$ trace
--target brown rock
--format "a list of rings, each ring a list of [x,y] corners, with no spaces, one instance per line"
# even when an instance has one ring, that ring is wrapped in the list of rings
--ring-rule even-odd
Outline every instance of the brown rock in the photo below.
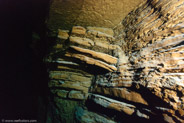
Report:
[[[91,40],[87,38],[83,38],[70,36],[69,40],[70,38],[70,42],[75,43],[81,45],[87,46],[90,47],[94,45],[94,42]]]
[[[63,81],[63,83],[61,83],[57,81],[51,80],[48,85],[49,85],[50,88],[54,87],[61,88],[70,89],[77,90],[81,91],[85,93],[88,93],[89,88],[87,87],[86,86],[87,85],[82,86],[84,85],[82,85],[83,83],[77,82],[78,83],[69,81]],[[92,84],[90,83],[86,83],[84,83],[90,85],[89,86]]]
[[[64,30],[58,29],[58,38],[62,39],[66,39],[64,40],[68,39],[69,35],[68,32],[69,34],[69,30]]]
[[[63,71],[59,74],[53,73],[55,74],[50,73],[50,79],[56,79],[49,82],[49,87],[57,87],[63,89],[73,90],[70,95],[70,99],[84,99],[83,94],[88,95],[89,87],[91,86],[89,99],[95,102],[94,104],[100,105],[104,108],[108,108],[113,109],[118,112],[123,112],[129,115],[133,115],[142,119],[161,119],[167,122],[183,122],[184,108],[183,101],[184,103],[184,84],[183,79],[184,81],[183,43],[183,25],[184,27],[183,18],[183,1],[171,0],[147,0],[143,4],[133,11],[115,28],[114,32],[110,29],[95,27],[87,27],[87,34],[84,35],[84,29],[81,27],[73,27],[73,35],[78,34],[83,34],[78,37],[70,36],[70,43],[78,46],[71,46],[74,50],[67,50],[64,58],[74,61],[66,67],[60,62]],[[73,62],[77,59],[89,65],[94,65],[109,71],[110,72],[99,75],[95,75],[94,83],[91,85],[92,78],[77,73],[75,69],[80,69],[80,62],[75,66]],[[115,35],[116,41],[112,43],[113,37],[115,31]],[[94,9],[89,7],[83,6],[83,9]],[[84,1],[85,5],[93,1]],[[83,18],[80,14],[77,19]],[[84,49],[79,46],[85,47],[90,49]],[[117,64],[117,67],[110,64]],[[114,59],[115,55],[118,59]],[[67,71],[74,71],[72,72],[65,72]],[[71,1],[72,3],[77,1]],[[129,104],[123,102],[129,102]],[[91,11],[89,12],[96,14]]]
[[[80,52],[83,53],[91,55],[93,58],[96,58],[101,60],[107,63],[112,64],[116,64],[117,62],[117,58],[114,57],[107,54],[102,53],[93,51],[92,50],[84,49],[79,47],[73,46],[70,47],[74,49],[75,49],[75,50]]]
[[[89,30],[89,31],[97,31],[97,34],[96,35],[98,34],[98,36],[101,36],[101,37],[109,37],[109,36],[113,36],[114,34],[113,30],[111,28],[102,28],[102,27],[87,27],[87,30]],[[107,34],[107,35],[104,35]],[[104,33],[106,33],[104,34]],[[101,33],[100,32],[101,32]],[[98,34],[99,33],[99,34]]]
[[[72,32],[70,33],[75,34],[85,35],[86,31],[87,30],[83,27],[79,26],[73,26],[72,31]]]
[[[144,99],[141,94],[137,93],[138,92],[131,91],[125,88],[120,88],[122,89],[118,88],[108,88],[102,87],[98,87],[96,88],[95,88],[94,92],[101,93],[99,94],[104,94],[120,98],[126,99],[126,100],[134,102],[139,103],[146,105],[148,105],[148,104]]]
[[[81,60],[82,61],[86,62],[86,63],[91,65],[95,65],[99,67],[103,68],[109,71],[116,71],[117,69],[115,66],[111,65],[108,64],[99,60],[96,60],[92,58],[88,57],[84,55],[72,53],[66,53],[65,56],[70,57],[76,58]]]
[[[94,102],[106,108],[113,109],[119,112],[123,112],[127,114],[127,115],[131,115],[133,114],[135,110],[134,111],[135,106],[133,106],[133,105],[122,102],[112,99],[111,99],[107,97],[95,94],[91,94],[93,95],[89,95],[89,99],[93,100]]]
[[[95,41],[95,46],[97,46],[103,48],[108,49],[110,44],[108,43],[101,42],[97,41]]]
[[[184,110],[180,109],[179,108],[178,113],[181,115],[179,116],[184,116]]]
[[[70,74],[70,79],[74,81],[85,82],[91,82],[91,78],[89,77],[85,77],[84,75],[80,76],[82,75],[72,74]]]
[[[130,107],[123,106],[117,103],[111,103],[108,107],[108,108],[113,109],[114,109],[121,112],[121,111],[127,114],[128,115],[132,115],[134,113],[134,109],[132,108],[128,108]]]
[[[175,123],[172,118],[173,117],[168,116],[167,114],[163,114],[164,118],[164,120],[168,123]]]
[[[97,0],[71,0],[67,1],[63,0],[53,0],[53,1],[50,8],[49,15],[48,25],[49,29],[53,30],[57,30],[58,28],[65,29],[71,29],[73,25],[88,26],[92,26],[105,27],[112,28],[114,27],[121,22],[123,18],[139,4],[145,0],[136,0],[138,1],[132,0],[117,0],[113,1],[109,0],[104,0],[106,1],[101,0],[95,1]]]
[[[49,74],[51,79],[68,79],[68,77],[70,74],[71,73],[66,73],[59,71],[50,71],[50,73]]]

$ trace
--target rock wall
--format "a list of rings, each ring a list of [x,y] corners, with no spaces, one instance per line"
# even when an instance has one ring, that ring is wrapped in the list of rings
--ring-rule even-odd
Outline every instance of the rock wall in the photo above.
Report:
[[[92,89],[96,81],[95,75],[103,74],[109,72],[117,71],[117,66],[118,58],[114,57],[113,55],[116,49],[122,50],[118,45],[114,45],[115,38],[113,37],[114,33],[112,29],[106,28],[94,27],[90,27],[84,28],[80,26],[73,26],[71,33],[67,30],[58,30],[58,39],[57,44],[53,46],[52,51],[48,56],[46,60],[49,66],[49,71],[50,79],[49,86],[54,97],[54,101],[56,97],[59,101],[55,102],[59,111],[60,119],[63,122],[73,122],[73,120],[76,117],[79,122],[86,122],[90,119],[92,122],[105,121],[109,121],[102,116],[84,109],[79,106],[85,106],[85,102],[89,96]],[[76,116],[73,114],[77,108]],[[84,115],[79,113],[86,112]],[[73,107],[72,109],[71,104]],[[64,112],[67,111],[68,113]]]
[[[52,0],[52,3],[50,9],[50,16],[48,21],[48,25],[51,30],[57,31],[58,28],[65,29],[71,29],[73,25],[78,25],[86,27],[87,26],[100,26],[109,28],[113,28],[114,27],[121,22],[123,18],[139,4],[144,0],[135,0],[107,0]]]
[[[52,107],[57,112],[54,118],[61,122],[78,122],[89,123],[100,122],[104,123],[125,122],[164,122],[173,123],[184,122],[184,94],[183,61],[183,30],[184,24],[183,20],[184,0],[152,0],[150,1],[146,1],[139,6],[133,11],[113,30],[109,28],[95,27],[88,27],[74,26],[71,31],[67,30],[58,30],[58,34],[55,45],[51,49],[50,53],[45,60],[48,65],[50,77],[49,85],[53,98],[51,102],[56,105]]]

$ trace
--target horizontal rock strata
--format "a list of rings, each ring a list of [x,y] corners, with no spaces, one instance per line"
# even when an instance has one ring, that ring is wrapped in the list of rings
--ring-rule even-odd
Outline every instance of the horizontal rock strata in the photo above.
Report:
[[[184,87],[183,74],[183,52],[183,14],[183,7],[184,1],[166,0],[153,0],[144,3],[137,8],[124,19],[122,23],[117,29],[115,34],[117,39],[123,39],[122,46],[125,53],[129,60],[130,61],[126,64],[119,65],[121,73],[119,77],[121,76],[123,80],[128,80],[129,85],[117,84],[118,87],[122,87],[134,88],[133,90],[141,94],[142,98],[146,100],[149,99],[146,94],[142,93],[143,89],[151,95],[157,97],[159,102],[155,101],[157,100],[152,100],[153,102],[148,101],[148,105],[152,105],[157,110],[164,109],[168,110],[162,110],[163,119],[167,119],[166,122],[184,122],[183,113],[182,115],[181,110],[184,111],[183,92]],[[118,83],[127,83],[120,79]],[[158,106],[160,103],[166,104]],[[124,31],[124,33],[121,32]]]
[[[48,72],[49,70],[49,76],[50,80],[48,85],[54,97],[57,97],[64,101],[62,105],[67,105],[67,101],[73,100],[75,102],[79,102],[87,100],[91,86],[96,74],[101,74],[105,72],[110,72],[117,71],[117,67],[118,59],[116,56],[112,56],[113,54],[112,52],[117,49],[121,50],[119,46],[112,43],[114,40],[113,33],[112,29],[96,27],[90,27],[86,28],[79,26],[73,26],[71,33],[67,30],[58,30],[58,39],[57,43],[53,47],[45,60],[49,67]],[[88,112],[83,116],[79,115],[82,119],[78,120],[82,122],[87,122],[89,119],[85,119],[85,117],[89,117],[94,116],[99,117],[99,119],[91,119],[89,120],[96,121],[101,121],[103,119],[109,122],[115,122],[113,121],[108,121],[109,118],[106,118],[100,115],[93,113]],[[69,110],[73,111],[75,109],[68,109],[68,107],[64,108],[56,108],[59,110]],[[71,113],[71,117],[68,113],[67,117],[70,119],[76,117]],[[64,112],[61,112],[60,116],[65,116]],[[71,122],[73,120],[67,120]],[[83,111],[87,112],[86,110]],[[59,102],[54,102],[57,103]],[[61,121],[64,122],[66,121]]]
[[[53,94],[61,98],[79,100],[83,100],[86,102],[83,107],[78,109],[76,115],[79,122],[87,122],[87,120],[94,122],[151,122],[149,121],[157,122],[180,123],[184,122],[184,61],[183,63],[184,55],[183,36],[184,28],[183,18],[184,14],[184,0],[152,0],[150,1],[146,1],[139,6],[133,11],[113,30],[107,28],[95,27],[88,27],[86,28],[78,26],[73,27],[71,32],[64,30],[59,30],[58,37],[61,42],[55,46],[55,52],[50,54],[47,59],[50,64],[54,64],[58,67],[49,70],[50,79],[49,86],[51,89]],[[90,108],[91,106],[100,108],[95,110]],[[94,121],[94,116],[99,117]],[[104,119],[104,121],[98,120],[100,118]],[[86,112],[83,114],[80,112]]]

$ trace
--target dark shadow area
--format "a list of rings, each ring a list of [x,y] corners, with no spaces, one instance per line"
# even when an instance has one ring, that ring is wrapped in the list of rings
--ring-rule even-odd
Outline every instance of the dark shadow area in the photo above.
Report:
[[[48,81],[47,77],[46,68],[42,60],[47,51],[46,25],[45,24],[46,17],[48,16],[49,4],[49,0],[1,0],[0,3],[0,118],[9,119],[34,119],[43,121],[46,114],[47,96],[48,92],[47,85]],[[30,46],[32,43],[32,34],[33,32],[37,33],[40,37],[40,39],[32,49]],[[36,52],[34,52],[36,48]]]
[[[151,91],[146,88],[142,86],[141,85],[139,90],[138,91],[133,83],[133,86],[129,88],[128,89],[132,91],[135,91],[144,96],[141,97],[144,97],[145,101],[148,102],[149,105],[145,105],[140,103],[138,103],[121,98],[110,95],[103,94],[99,93],[93,93],[95,94],[99,94],[108,98],[112,99],[136,106],[136,110],[137,109],[142,113],[146,114],[146,115],[150,116],[150,119],[148,120],[145,119],[140,117],[137,117],[136,113],[134,111],[134,114],[130,116],[124,113],[109,109],[103,107],[97,104],[90,100],[87,101],[86,104],[89,109],[90,110],[94,112],[99,112],[97,113],[108,115],[106,116],[113,118],[111,117],[116,117],[116,119],[115,120],[119,122],[135,122],[137,121],[143,123],[151,122],[152,123],[156,122],[163,123],[165,122],[162,116],[163,112],[155,107],[155,106],[160,107],[171,108],[167,103],[163,101],[155,95],[151,93]],[[143,109],[147,109],[152,111],[152,113],[145,110]]]
[[[117,122],[120,123],[132,123],[136,122],[145,123],[151,122],[150,121],[143,118],[137,117],[136,115],[132,115],[130,116],[122,112],[119,112],[115,110],[111,109],[105,108],[97,104],[90,100],[87,100],[86,102],[86,106],[87,106],[89,111],[95,112],[113,119]]]
[[[103,107],[102,106],[97,104],[91,100],[87,100],[86,103],[86,105],[89,111],[95,112],[107,117],[108,117],[115,120],[116,122],[121,123],[132,123],[136,122],[141,123],[149,123],[147,122],[152,123],[158,122],[161,123],[167,123],[160,117],[159,117],[156,115],[152,117],[150,118],[152,119],[147,119],[140,117],[139,118],[136,114],[136,110],[132,115],[128,115],[123,112],[115,111],[117,110],[110,109]],[[144,111],[140,110],[141,112],[145,113]]]

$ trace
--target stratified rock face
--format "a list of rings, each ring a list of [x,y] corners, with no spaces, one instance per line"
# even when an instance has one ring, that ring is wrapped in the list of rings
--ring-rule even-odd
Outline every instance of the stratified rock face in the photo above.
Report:
[[[112,0],[63,0],[51,0],[53,1],[50,8],[50,15],[48,23],[49,27],[49,29],[53,30],[57,30],[58,28],[65,29],[70,29],[73,25],[88,26],[96,26],[112,28],[114,27],[121,22],[123,18],[139,4],[145,0]]]
[[[75,100],[73,108],[68,110],[76,112],[70,115],[70,121],[75,117],[77,122],[91,123],[98,122],[110,123],[117,122],[130,122],[134,121],[141,122],[153,122],[183,123],[184,119],[184,61],[184,48],[183,44],[184,34],[184,23],[183,19],[184,13],[184,0],[154,0],[150,1],[146,1],[129,14],[123,21],[114,31],[108,28],[94,27],[89,27],[85,28],[80,26],[74,26],[71,32],[64,30],[59,30],[58,37],[59,41],[48,56],[47,61],[50,65],[49,69],[51,81],[48,83],[55,98],[57,95],[67,106],[67,101]],[[60,115],[68,117],[62,112],[60,107]]]
[[[54,98],[53,102],[56,104],[55,110],[59,112],[57,117],[58,117],[57,121],[72,123],[76,117],[78,122],[84,122],[88,123],[100,122],[104,121],[105,122],[114,123],[114,121],[102,116],[97,114],[98,113],[89,112],[85,109],[83,109],[85,103],[84,103],[87,99],[95,81],[95,75],[111,72],[118,71],[117,66],[118,60],[117,56],[113,56],[116,50],[121,52],[121,48],[117,45],[114,44],[115,39],[113,38],[114,33],[112,29],[107,28],[93,27],[89,27],[85,28],[80,26],[74,26],[70,32],[67,30],[58,30],[58,39],[57,44],[52,47],[52,51],[45,60],[48,64],[49,78],[50,76],[49,87]],[[69,105],[73,105],[73,106],[69,108]],[[84,111],[84,114],[79,114]],[[75,110],[79,108],[81,110]],[[78,107],[83,106],[80,108]]]

